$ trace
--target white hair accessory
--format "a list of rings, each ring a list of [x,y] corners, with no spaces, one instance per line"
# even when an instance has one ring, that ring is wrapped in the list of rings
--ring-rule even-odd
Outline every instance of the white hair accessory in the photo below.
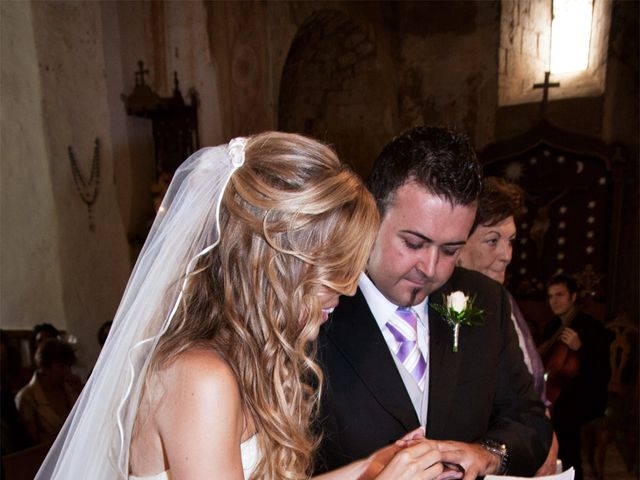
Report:
[[[231,159],[232,164],[237,168],[243,165],[245,160],[245,150],[246,144],[248,140],[246,137],[238,137],[231,140],[228,145],[229,154]]]

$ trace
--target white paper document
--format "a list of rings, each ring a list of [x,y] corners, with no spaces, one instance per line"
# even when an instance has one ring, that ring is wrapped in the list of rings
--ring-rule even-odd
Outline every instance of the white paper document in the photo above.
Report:
[[[484,476],[485,480],[518,480],[534,478],[537,480],[573,480],[575,473],[573,466],[567,470],[561,473],[553,475],[537,477],[529,477],[507,476],[490,475]]]

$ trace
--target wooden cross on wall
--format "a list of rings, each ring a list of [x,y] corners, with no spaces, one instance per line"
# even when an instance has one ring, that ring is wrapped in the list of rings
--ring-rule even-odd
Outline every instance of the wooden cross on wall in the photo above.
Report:
[[[135,79],[136,85],[143,85],[145,84],[144,77],[145,74],[149,74],[149,70],[144,68],[144,62],[140,60],[140,61],[137,62],[139,69],[139,70],[135,72]]]
[[[546,70],[545,74],[545,78],[543,83],[536,83],[533,85],[533,89],[538,89],[543,88],[543,97],[541,105],[541,117],[545,119],[546,113],[546,109],[548,101],[548,97],[549,89],[560,86],[560,82],[549,82],[550,72]]]

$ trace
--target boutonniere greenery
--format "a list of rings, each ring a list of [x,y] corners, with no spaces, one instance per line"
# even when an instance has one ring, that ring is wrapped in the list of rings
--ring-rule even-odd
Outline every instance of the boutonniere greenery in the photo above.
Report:
[[[470,297],[466,295],[461,291],[456,291],[443,296],[444,304],[431,304],[433,309],[440,314],[447,323],[453,330],[453,346],[452,351],[457,353],[459,342],[459,330],[461,325],[468,326],[474,326],[482,324],[484,311],[474,307],[475,296]]]

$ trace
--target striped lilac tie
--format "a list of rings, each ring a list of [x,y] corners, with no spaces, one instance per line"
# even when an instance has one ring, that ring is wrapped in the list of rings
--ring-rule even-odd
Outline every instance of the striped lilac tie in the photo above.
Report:
[[[411,308],[398,307],[395,313],[387,323],[387,327],[394,337],[397,342],[394,352],[408,372],[410,373],[417,383],[421,391],[424,391],[427,369],[427,365],[425,359],[420,351],[417,341],[417,316]]]

